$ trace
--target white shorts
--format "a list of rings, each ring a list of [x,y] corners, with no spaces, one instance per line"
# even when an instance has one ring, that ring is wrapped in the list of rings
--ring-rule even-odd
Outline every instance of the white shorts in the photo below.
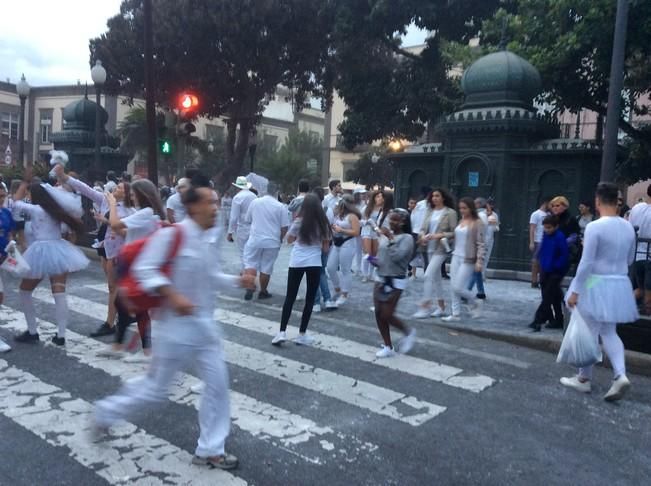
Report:
[[[254,269],[259,272],[269,275],[271,275],[273,270],[274,264],[279,254],[280,248],[253,248],[249,245],[245,245],[243,253],[244,269]]]

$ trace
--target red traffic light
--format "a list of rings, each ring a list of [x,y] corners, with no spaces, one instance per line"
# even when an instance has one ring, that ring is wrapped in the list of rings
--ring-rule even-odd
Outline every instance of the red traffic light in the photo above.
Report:
[[[193,94],[189,93],[182,93],[179,98],[178,109],[184,113],[190,113],[196,111],[199,105],[199,101],[197,96]]]

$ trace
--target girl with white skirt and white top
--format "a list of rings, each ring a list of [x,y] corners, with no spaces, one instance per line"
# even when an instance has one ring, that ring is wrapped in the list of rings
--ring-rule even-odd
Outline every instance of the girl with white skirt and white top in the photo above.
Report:
[[[114,262],[124,242],[124,238],[116,232],[108,225],[103,243],[105,258],[101,258],[103,269],[107,279],[109,293],[107,317],[104,323],[95,331],[90,334],[93,337],[115,334],[115,323],[117,312],[115,305],[116,294]],[[65,174],[64,167],[58,163],[53,169],[59,181],[68,185],[76,192],[90,199],[97,208],[99,213],[96,217],[98,221],[108,224],[109,205],[104,194],[97,191],[78,179]],[[131,201],[130,184],[123,181],[118,184],[112,193],[117,202],[118,216],[122,219],[134,213],[135,209]]]
[[[19,296],[28,329],[23,333],[15,337],[16,342],[39,342],[34,304],[32,295],[33,291],[44,278],[49,278],[55,305],[55,318],[58,328],[57,334],[51,341],[60,346],[65,345],[65,336],[69,315],[66,296],[66,282],[68,273],[80,271],[88,266],[89,261],[78,248],[68,241],[62,238],[62,233],[64,224],[70,231],[79,232],[84,228],[81,221],[82,212],[77,199],[71,194],[61,189],[52,187],[48,184],[30,183],[32,169],[28,169],[24,180],[15,195],[14,210],[20,211],[29,216],[34,239],[23,255],[31,269],[21,280]],[[31,204],[21,201],[29,190]]]
[[[597,343],[600,337],[604,349],[612,365],[614,378],[613,384],[604,397],[606,401],[620,400],[631,385],[626,376],[623,344],[616,331],[617,323],[628,323],[636,321],[639,317],[632,286],[628,273],[629,265],[633,263],[635,255],[635,232],[630,223],[617,215],[618,189],[614,183],[602,183],[597,186],[596,197],[596,207],[601,217],[587,225],[585,230],[582,256],[575,276],[568,291],[567,304],[570,308],[576,307],[591,330]],[[580,369],[577,376],[560,379],[563,385],[587,393],[591,392],[592,366]]]
[[[461,220],[454,232],[454,249],[450,269],[452,297],[452,314],[441,319],[445,321],[459,321],[461,313],[461,298],[466,298],[472,310],[471,315],[474,318],[479,316],[481,301],[477,302],[474,294],[467,288],[474,272],[482,272],[485,254],[484,236],[485,232],[484,226],[479,218],[472,198],[464,197],[459,202],[458,208],[461,215]]]
[[[333,245],[328,258],[327,271],[335,289],[335,294],[339,295],[336,304],[340,306],[346,303],[352,284],[352,275],[351,270],[355,249],[355,237],[360,234],[360,216],[351,195],[344,195],[335,210],[335,220],[332,226],[333,238]]]

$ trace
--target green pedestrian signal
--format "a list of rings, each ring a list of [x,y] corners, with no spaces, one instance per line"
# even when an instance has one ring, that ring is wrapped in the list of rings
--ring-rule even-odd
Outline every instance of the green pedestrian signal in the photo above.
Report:
[[[172,150],[172,146],[168,140],[162,140],[160,143],[160,150],[162,154],[171,154]]]

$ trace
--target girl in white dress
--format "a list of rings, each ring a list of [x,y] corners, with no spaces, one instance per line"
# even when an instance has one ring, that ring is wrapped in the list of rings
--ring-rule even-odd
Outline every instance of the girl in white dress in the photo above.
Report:
[[[27,168],[24,180],[15,195],[14,210],[20,211],[29,216],[34,239],[23,255],[31,270],[26,274],[21,282],[19,296],[28,329],[14,339],[19,342],[38,342],[39,338],[32,294],[43,278],[49,278],[55,303],[55,318],[58,328],[57,335],[51,340],[56,344],[61,346],[65,344],[65,336],[68,320],[68,309],[66,295],[66,282],[68,273],[76,272],[87,267],[89,261],[79,249],[68,241],[62,238],[63,224],[72,232],[82,232],[81,209],[76,198],[64,190],[52,187],[48,184],[31,183],[31,168]],[[22,201],[29,190],[31,204]]]
[[[124,242],[124,238],[113,230],[109,225],[107,229],[103,243],[105,257],[100,257],[103,269],[107,279],[109,292],[108,301],[108,309],[106,321],[90,336],[95,337],[114,334],[117,311],[115,304],[116,294],[114,263]],[[109,205],[104,195],[81,181],[75,178],[65,174],[64,167],[58,163],[53,169],[60,183],[66,184],[78,193],[90,199],[98,209],[98,221],[108,224]],[[123,181],[119,183],[113,191],[113,195],[116,199],[118,216],[122,219],[134,213],[135,209],[131,201],[130,186],[128,182]]]
[[[363,260],[367,261],[368,257],[376,257],[378,249],[378,233],[373,229],[377,224],[379,215],[384,203],[383,193],[380,191],[374,191],[371,194],[362,216],[361,234],[363,253]],[[373,272],[373,267],[366,263],[363,267],[363,274],[362,281],[366,282],[370,280]]]
[[[629,266],[634,261],[635,251],[635,232],[630,223],[617,215],[618,189],[614,183],[602,183],[597,186],[596,195],[596,207],[601,217],[586,226],[582,256],[568,293],[567,304],[571,308],[576,307],[592,331],[596,342],[600,337],[604,349],[612,365],[614,377],[613,384],[604,397],[606,401],[620,400],[630,387],[630,383],[626,376],[623,344],[616,331],[617,324],[635,322],[639,316],[628,271]],[[577,376],[560,379],[563,385],[587,393],[591,392],[592,366],[580,369]]]
[[[335,294],[340,296],[336,301],[337,307],[345,304],[352,285],[352,275],[351,270],[355,249],[355,243],[354,238],[360,234],[360,225],[359,220],[360,216],[351,196],[347,194],[343,196],[335,211],[335,220],[332,226],[333,238],[333,246],[328,257],[327,271],[335,289]]]

